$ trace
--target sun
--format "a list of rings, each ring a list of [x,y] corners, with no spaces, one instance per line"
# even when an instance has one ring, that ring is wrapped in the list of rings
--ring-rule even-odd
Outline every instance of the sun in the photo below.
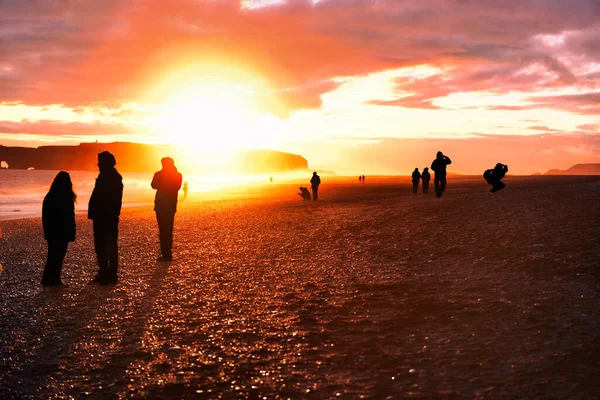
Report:
[[[252,139],[250,134],[258,114],[252,100],[252,91],[238,84],[213,79],[207,81],[191,83],[180,88],[168,95],[163,104],[164,114],[160,121],[166,138],[172,143],[210,152],[236,150],[250,144]]]
[[[265,93],[269,92],[268,83],[258,75],[226,64],[212,64],[210,65],[196,65],[176,70],[164,76],[162,80],[149,87],[147,98],[150,104],[156,105],[152,116],[147,119],[147,123],[156,134],[155,139],[162,143],[175,145],[177,157],[193,169],[204,169],[207,164],[222,166],[227,157],[238,151],[246,149],[267,149],[276,147],[281,140],[280,130],[281,120],[270,112],[261,101],[265,102]]]

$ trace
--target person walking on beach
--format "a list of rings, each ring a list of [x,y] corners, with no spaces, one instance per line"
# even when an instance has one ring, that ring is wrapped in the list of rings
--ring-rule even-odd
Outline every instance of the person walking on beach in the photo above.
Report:
[[[98,161],[99,173],[96,183],[89,201],[88,216],[93,222],[94,243],[99,269],[94,281],[103,284],[117,283],[118,277],[118,229],[119,219],[122,203],[123,188],[122,177],[115,168],[116,162],[114,155],[107,151],[98,154]]]
[[[363,185],[365,182],[365,177],[366,176],[362,175],[362,181]]]
[[[413,195],[416,194],[417,194],[419,182],[420,182],[421,175],[417,167],[415,169],[412,174],[413,191]]]
[[[492,185],[491,194],[502,189],[505,187],[505,184],[501,181],[505,176],[508,171],[508,166],[500,163],[497,163],[494,169],[489,169],[485,171],[483,175],[488,184]]]
[[[428,193],[430,177],[429,169],[426,166],[421,176],[423,188],[423,193],[426,194]]]
[[[431,164],[431,168],[434,172],[434,184],[437,198],[440,198],[445,190],[446,184],[446,166],[452,163],[449,157],[445,156],[441,151],[437,151],[436,158]]]
[[[184,195],[183,200],[187,199],[189,185],[188,187],[188,181],[185,181],[183,184],[183,189]]]
[[[155,203],[155,209],[159,232],[161,255],[158,261],[172,261],[172,253],[173,235],[174,219],[176,211],[178,198],[178,193],[182,184],[182,175],[178,172],[173,159],[169,157],[166,157],[161,159],[162,169],[155,173],[151,183],[151,187],[156,190]]]
[[[362,176],[359,176],[358,179],[359,179],[359,183],[362,183]]]
[[[317,175],[317,172],[313,172],[313,175],[310,182],[311,184],[312,193],[313,201],[317,201],[318,199],[318,194],[319,184],[320,186],[321,182],[319,175]]]
[[[42,281],[42,286],[58,286],[62,285],[61,276],[62,264],[68,248],[68,243],[75,241],[76,230],[74,204],[76,200],[76,195],[73,190],[73,186],[69,174],[64,171],[60,171],[55,177],[48,193],[44,199],[42,209],[42,222],[44,234],[44,238],[48,244],[48,255],[43,274]]]

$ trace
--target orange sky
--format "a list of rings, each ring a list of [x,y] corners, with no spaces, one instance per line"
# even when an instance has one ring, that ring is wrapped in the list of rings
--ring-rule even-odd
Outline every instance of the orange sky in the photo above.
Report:
[[[500,2],[473,2],[457,0],[406,1],[388,0],[359,1],[343,0],[188,0],[78,2],[0,2],[0,144],[30,146],[116,140],[154,143],[177,142],[199,155],[240,148],[271,148],[303,154],[312,166],[344,173],[406,173],[429,164],[439,148],[453,158],[453,173],[478,173],[499,161],[510,165],[511,172],[524,174],[568,167],[578,162],[600,162],[600,3],[596,0],[563,1],[555,0],[508,0]]]

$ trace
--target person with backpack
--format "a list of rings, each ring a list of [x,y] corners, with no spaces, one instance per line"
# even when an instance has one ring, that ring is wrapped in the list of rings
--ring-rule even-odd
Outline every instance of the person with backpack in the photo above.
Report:
[[[501,181],[505,176],[508,171],[508,166],[500,163],[497,163],[494,169],[489,169],[484,172],[483,176],[488,184],[492,185],[492,189],[489,191],[492,193],[496,192],[504,188],[505,184]]]

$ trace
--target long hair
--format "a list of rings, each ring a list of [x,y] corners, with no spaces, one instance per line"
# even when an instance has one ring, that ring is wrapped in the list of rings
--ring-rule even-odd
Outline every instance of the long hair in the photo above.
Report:
[[[64,171],[60,171],[56,176],[53,181],[51,185],[48,193],[69,199],[76,203],[77,196],[73,189],[73,185],[69,174]]]

